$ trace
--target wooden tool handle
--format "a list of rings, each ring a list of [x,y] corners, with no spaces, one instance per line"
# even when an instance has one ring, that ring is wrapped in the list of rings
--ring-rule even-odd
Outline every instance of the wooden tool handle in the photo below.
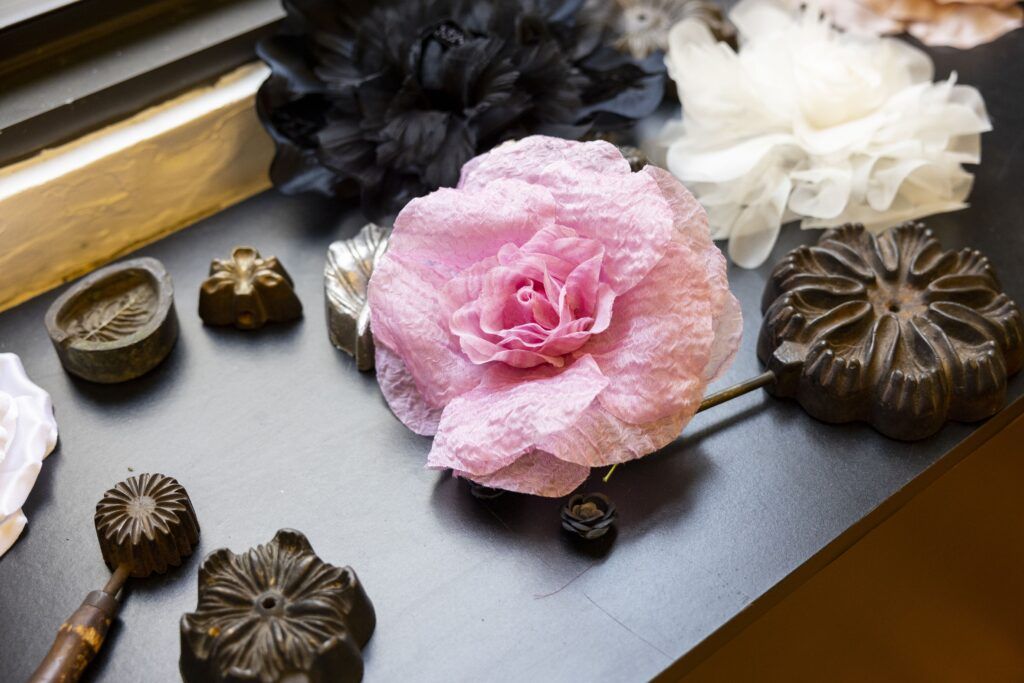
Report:
[[[91,591],[81,605],[61,626],[50,650],[30,679],[29,683],[75,683],[101,647],[110,625],[117,614],[120,604],[113,595],[105,591]]]

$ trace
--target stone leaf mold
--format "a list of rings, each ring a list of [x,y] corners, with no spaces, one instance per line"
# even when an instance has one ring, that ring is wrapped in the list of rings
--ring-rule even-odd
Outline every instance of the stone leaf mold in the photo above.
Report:
[[[370,311],[367,299],[367,286],[376,265],[386,250],[389,242],[390,230],[371,223],[364,226],[355,237],[334,242],[329,246],[324,274],[326,309],[329,337],[333,345],[353,357],[359,370],[370,371],[374,369],[374,348],[370,322]]]
[[[1024,366],[1024,328],[1019,307],[1003,293],[989,260],[976,250],[944,251],[932,233],[921,224],[907,224],[873,236],[861,226],[849,225],[824,232],[817,245],[798,247],[781,260],[772,271],[763,299],[764,318],[757,351],[763,363],[775,365],[781,353],[800,369],[783,375],[769,390],[776,395],[795,398],[813,417],[832,423],[864,421],[891,438],[914,441],[935,434],[948,419],[966,422],[981,420],[995,414],[1005,403],[1007,379]]]
[[[183,616],[180,623],[181,643],[180,671],[186,683],[274,683],[288,679],[313,683],[361,681],[363,672],[362,650],[375,628],[375,611],[354,571],[349,567],[337,567],[323,562],[314,552],[307,538],[297,530],[279,530],[271,542],[238,555],[222,548],[207,556],[199,572],[199,597],[196,611]]]
[[[58,432],[50,395],[29,379],[19,357],[12,353],[0,353],[0,556],[4,555],[22,533],[27,520],[21,509],[33,487],[41,468],[42,462],[56,447]]]
[[[216,259],[212,261],[208,277],[201,285],[199,300],[199,315],[205,324],[217,326],[232,325],[239,329],[248,330],[262,328],[267,322],[287,322],[302,317],[302,305],[295,293],[293,281],[276,257],[263,258],[255,248],[242,246],[234,249],[229,259]]]
[[[173,302],[173,283],[162,264],[154,258],[138,258],[105,267],[88,276],[69,289],[50,306],[44,318],[47,330],[63,366],[68,372],[84,379],[100,383],[118,383],[141,376],[163,361],[172,349],[178,335],[178,324]]]

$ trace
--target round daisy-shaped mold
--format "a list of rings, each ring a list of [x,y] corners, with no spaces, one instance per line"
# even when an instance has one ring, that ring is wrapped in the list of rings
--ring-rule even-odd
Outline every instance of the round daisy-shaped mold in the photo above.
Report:
[[[106,492],[96,506],[95,525],[104,561],[112,571],[124,564],[131,566],[131,576],[145,577],[155,573],[164,573],[171,567],[180,566],[184,558],[190,555],[199,539],[199,525],[188,494],[175,478],[159,474],[145,473],[122,481]]]

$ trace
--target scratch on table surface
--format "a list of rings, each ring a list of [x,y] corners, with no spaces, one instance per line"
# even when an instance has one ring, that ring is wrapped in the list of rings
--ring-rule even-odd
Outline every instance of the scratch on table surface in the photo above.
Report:
[[[584,591],[583,596],[608,617],[621,627],[659,653],[671,662],[675,659],[655,645],[622,622],[595,601]]]
[[[562,586],[554,591],[545,594],[535,595],[535,599],[541,599],[552,596],[562,591],[597,565],[597,563],[593,563],[587,567],[587,568],[580,572],[566,583]]]
[[[996,175],[996,180],[1003,180],[1009,172],[1011,168],[1013,160],[1016,158],[1016,153],[1022,142],[1024,142],[1024,134],[1017,137],[1013,144],[1009,146],[1009,151],[1004,162]]]
[[[490,506],[485,504],[484,507],[507,531],[512,532],[511,528]]]

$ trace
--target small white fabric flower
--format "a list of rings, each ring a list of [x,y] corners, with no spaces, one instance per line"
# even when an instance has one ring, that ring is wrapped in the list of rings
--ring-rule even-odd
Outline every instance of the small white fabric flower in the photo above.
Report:
[[[35,482],[41,468],[41,462],[55,447],[57,440],[57,428],[49,394],[30,381],[18,356],[11,353],[0,353],[0,557],[6,552],[20,535],[27,521],[21,509]]]
[[[934,65],[925,53],[896,39],[855,36],[837,32],[815,10],[794,13],[775,0],[742,0],[730,15],[742,38],[739,52],[715,40],[702,23],[688,20],[673,26],[666,61],[683,106],[684,120],[668,124],[659,142],[667,147],[666,166],[695,193],[707,210],[715,239],[730,239],[729,255],[742,267],[756,267],[767,259],[783,222],[799,218],[804,228],[834,227],[852,221],[877,231],[908,220],[963,208],[974,178],[961,164],[980,162],[980,134],[992,128],[978,90],[956,84],[955,74],[947,81],[932,83]]]
[[[609,23],[613,26],[619,36],[614,46],[621,51],[630,53],[635,59],[642,59],[659,50],[664,51],[668,49],[668,35],[672,26],[681,21],[692,18],[703,22],[711,29],[717,39],[724,40],[732,38],[732,30],[717,5],[710,0],[598,0],[598,3],[605,3],[610,11]]]

